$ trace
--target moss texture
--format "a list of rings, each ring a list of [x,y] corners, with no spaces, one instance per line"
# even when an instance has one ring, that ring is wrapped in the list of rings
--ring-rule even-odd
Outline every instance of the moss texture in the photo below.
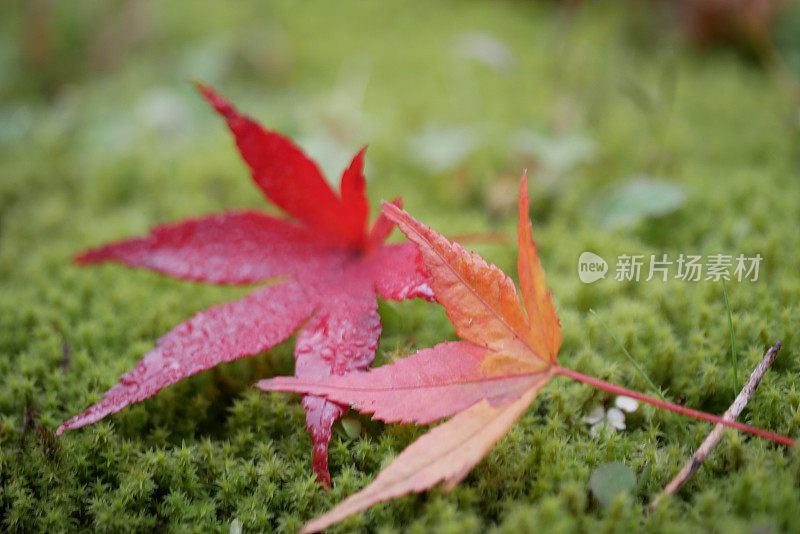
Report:
[[[733,399],[729,331],[719,282],[580,283],[576,270],[578,254],[589,249],[609,259],[621,254],[762,254],[760,280],[729,284],[742,381],[771,343],[782,338],[784,348],[742,418],[749,423],[796,437],[800,423],[797,350],[800,289],[800,196],[797,106],[784,79],[725,50],[699,54],[656,19],[605,2],[568,11],[549,3],[525,3],[341,4],[175,2],[168,7],[130,1],[101,8],[67,2],[42,10],[17,1],[4,17],[0,61],[0,523],[6,531],[226,531],[236,517],[247,531],[291,531],[363,485],[424,429],[368,422],[362,439],[334,436],[330,451],[334,490],[324,493],[315,484],[299,398],[258,392],[249,386],[262,377],[292,372],[291,341],[272,351],[200,374],[93,426],[52,438],[56,425],[94,402],[169,328],[210,305],[240,297],[248,288],[206,287],[112,265],[80,270],[69,259],[82,248],[146,231],[157,223],[243,206],[264,207],[221,123],[192,91],[188,76],[212,83],[264,123],[299,139],[327,166],[341,169],[345,158],[367,141],[369,193],[373,203],[402,194],[409,212],[446,234],[514,229],[513,195],[522,167],[531,171],[534,232],[565,329],[560,360],[569,367],[640,390],[647,388],[588,309],[597,310],[668,397],[719,414]],[[693,451],[675,418],[645,406],[629,418],[626,432],[592,437],[581,418],[607,396],[561,378],[548,386],[517,425],[453,493],[430,492],[402,498],[350,518],[333,530],[437,532],[705,532],[800,531],[800,452],[730,432],[691,483],[651,515],[642,516],[646,505]],[[676,183],[687,195],[679,211],[622,228],[605,228],[598,219],[606,190],[637,173]],[[410,302],[380,304],[384,328],[377,364],[454,336],[439,306]],[[623,461],[640,477],[637,493],[603,509],[590,494],[588,479],[598,464]],[[467,128],[479,142],[467,156],[436,171],[410,141],[426,130],[434,153],[454,152],[442,128]],[[514,56],[509,64],[486,65],[459,55],[459,43],[476,32],[500,39]],[[520,128],[567,147],[526,158],[512,148]],[[514,246],[484,245],[475,248],[508,272],[514,272]],[[711,426],[689,421],[689,435],[699,443]],[[30,406],[42,433],[22,426]],[[575,147],[589,140],[591,157]]]

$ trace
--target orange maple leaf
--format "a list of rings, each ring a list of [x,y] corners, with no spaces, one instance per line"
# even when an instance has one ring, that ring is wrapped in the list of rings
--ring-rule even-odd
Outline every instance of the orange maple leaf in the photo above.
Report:
[[[260,389],[318,395],[335,402],[349,405],[382,421],[426,424],[453,415],[450,420],[434,428],[406,448],[368,486],[339,503],[332,510],[306,524],[300,532],[317,532],[374,504],[412,492],[420,492],[442,481],[445,492],[453,488],[489,451],[508,432],[551,378],[560,374],[616,394],[625,395],[682,414],[743,430],[790,446],[794,443],[789,438],[660,400],[582,374],[559,365],[556,360],[561,341],[561,327],[531,235],[527,181],[523,175],[519,198],[518,265],[522,302],[511,279],[498,268],[422,224],[394,205],[383,203],[383,212],[417,245],[431,276],[431,287],[462,341],[443,343],[367,373],[315,380],[297,377],[279,377],[259,382]]]

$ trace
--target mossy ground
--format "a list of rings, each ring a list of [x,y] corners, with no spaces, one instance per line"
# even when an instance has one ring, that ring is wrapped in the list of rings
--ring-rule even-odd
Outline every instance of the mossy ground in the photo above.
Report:
[[[329,452],[334,489],[326,494],[314,483],[301,403],[293,396],[259,393],[250,387],[258,378],[292,372],[291,344],[200,374],[95,425],[52,439],[57,424],[91,404],[169,328],[209,305],[237,298],[249,290],[185,283],[115,265],[81,269],[69,262],[76,250],[144,232],[154,224],[241,206],[264,207],[220,122],[185,82],[195,76],[213,84],[266,124],[318,147],[315,153],[333,167],[367,141],[371,204],[401,194],[410,213],[446,234],[514,228],[513,188],[523,167],[530,167],[534,232],[564,328],[562,364],[643,391],[645,385],[589,311],[595,308],[669,397],[718,414],[733,400],[729,331],[719,282],[580,283],[575,269],[579,253],[589,249],[609,259],[621,254],[760,254],[765,258],[758,282],[729,283],[742,380],[775,339],[786,344],[742,418],[749,423],[797,438],[800,414],[798,317],[800,313],[800,197],[797,104],[783,78],[728,51],[699,52],[685,46],[668,26],[618,3],[601,3],[569,11],[547,2],[339,4],[179,2],[166,6],[130,1],[99,9],[88,3],[59,3],[43,16],[23,1],[4,9],[0,69],[0,498],[0,526],[7,531],[225,531],[236,517],[247,531],[289,531],[363,486],[424,428],[367,424],[363,439],[334,438]],[[642,509],[693,452],[675,419],[646,406],[631,416],[625,432],[592,438],[581,419],[605,394],[558,378],[468,478],[447,496],[436,489],[377,506],[344,522],[338,530],[441,532],[695,532],[800,531],[800,453],[731,431],[688,486],[648,517]],[[597,222],[598,203],[613,184],[641,172],[681,185],[688,197],[679,211],[629,227],[608,230]],[[381,303],[384,332],[378,354],[379,363],[454,336],[440,307],[419,302]],[[427,127],[470,127],[482,140],[465,159],[441,171],[419,163],[408,142]],[[595,157],[554,170],[512,151],[513,133],[524,127],[551,140],[589,139]],[[588,480],[594,468],[612,459],[626,463],[641,479],[636,494],[603,510],[590,495]],[[500,38],[513,54],[513,64],[496,68],[460,57],[453,47],[470,31]],[[515,272],[515,246],[484,245],[476,248],[508,272]],[[20,432],[29,405],[45,435]],[[690,421],[689,434],[698,443],[711,427]]]

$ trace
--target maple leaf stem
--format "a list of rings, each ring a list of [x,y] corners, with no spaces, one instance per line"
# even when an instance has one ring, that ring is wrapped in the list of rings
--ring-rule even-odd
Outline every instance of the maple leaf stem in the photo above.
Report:
[[[730,421],[718,416],[657,399],[629,389],[615,385],[558,365],[553,372],[555,373],[609,392],[618,395],[623,395],[678,414],[726,426],[788,446],[792,446],[796,443],[790,438],[755,427],[734,421]]]

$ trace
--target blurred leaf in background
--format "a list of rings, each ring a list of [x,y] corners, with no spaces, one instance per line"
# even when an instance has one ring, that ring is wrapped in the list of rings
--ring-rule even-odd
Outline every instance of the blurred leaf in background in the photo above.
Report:
[[[602,225],[608,228],[631,227],[643,219],[659,217],[674,212],[682,207],[686,199],[686,195],[683,189],[679,184],[646,176],[635,176],[623,182],[614,184],[606,195],[602,196],[599,205],[599,220]]]

